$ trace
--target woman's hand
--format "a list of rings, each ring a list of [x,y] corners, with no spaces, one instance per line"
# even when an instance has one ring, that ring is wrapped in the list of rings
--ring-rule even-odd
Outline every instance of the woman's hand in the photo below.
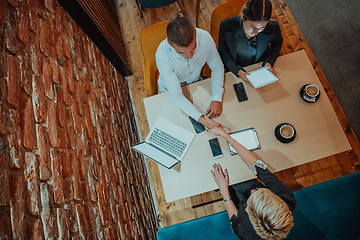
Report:
[[[215,127],[211,129],[208,129],[208,131],[214,133],[216,135],[224,137],[229,134],[227,133],[226,133],[223,127],[225,126],[218,126],[220,127]]]
[[[268,70],[273,71],[273,69],[270,63],[267,63],[263,66],[266,67]]]
[[[250,74],[242,70],[241,69],[238,73],[238,76],[243,80],[247,82],[249,82],[249,81],[246,76],[249,75],[250,75]]]
[[[226,168],[225,171],[223,171],[221,165],[217,164],[214,164],[213,169],[212,171],[211,169],[211,173],[214,179],[222,194],[227,191],[228,191],[229,182],[229,178],[228,173]]]

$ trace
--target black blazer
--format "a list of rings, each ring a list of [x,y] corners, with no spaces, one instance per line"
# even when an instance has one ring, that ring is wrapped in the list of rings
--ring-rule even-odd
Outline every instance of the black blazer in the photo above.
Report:
[[[236,75],[241,70],[245,70],[242,68],[246,66],[252,64],[252,63],[242,66],[236,63],[236,52],[238,41],[242,36],[240,33],[243,27],[241,18],[238,16],[224,19],[220,24],[219,37],[219,41],[218,50],[225,67],[226,71],[231,71]],[[278,56],[282,46],[283,40],[281,35],[281,31],[279,25],[276,21],[269,21],[266,26],[264,30],[257,35],[257,51],[256,58],[255,62],[259,62],[263,61],[263,66],[268,62],[273,66]]]

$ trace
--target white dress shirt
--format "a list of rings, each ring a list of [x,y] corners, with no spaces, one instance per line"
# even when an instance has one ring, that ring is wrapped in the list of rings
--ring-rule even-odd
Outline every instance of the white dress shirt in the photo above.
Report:
[[[204,114],[197,110],[193,105],[183,94],[181,84],[186,82],[188,84],[199,80],[201,71],[205,63],[207,63],[211,70],[212,101],[222,101],[222,95],[224,90],[223,86],[224,80],[224,67],[213,40],[209,33],[201,29],[196,28],[196,39],[197,47],[192,58],[188,60],[177,53],[174,48],[169,45],[166,39],[160,43],[156,53],[156,63],[160,74],[158,80],[159,92],[164,92],[169,91],[172,101],[183,111],[190,116],[197,120]]]

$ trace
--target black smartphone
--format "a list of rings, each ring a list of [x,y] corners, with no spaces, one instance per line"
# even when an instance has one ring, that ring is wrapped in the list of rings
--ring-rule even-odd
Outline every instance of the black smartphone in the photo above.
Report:
[[[205,126],[196,120],[194,119],[190,116],[189,117],[189,118],[194,128],[194,129],[196,132],[198,134],[206,130]]]
[[[214,158],[218,158],[223,156],[223,154],[219,143],[218,138],[214,138],[209,140],[210,147]]]
[[[240,82],[233,85],[233,86],[237,97],[239,102],[242,102],[248,100],[248,99],[244,86],[242,82]]]

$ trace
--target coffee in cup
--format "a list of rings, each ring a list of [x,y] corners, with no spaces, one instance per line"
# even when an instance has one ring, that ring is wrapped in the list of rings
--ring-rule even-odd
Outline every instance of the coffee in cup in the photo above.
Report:
[[[294,135],[294,130],[292,126],[287,124],[286,124],[282,126],[281,125],[280,131],[280,135],[284,138],[288,139],[293,137]]]
[[[308,97],[315,98],[317,95],[318,97],[319,92],[319,88],[315,85],[314,84],[310,84],[306,86],[305,89],[305,93]]]

